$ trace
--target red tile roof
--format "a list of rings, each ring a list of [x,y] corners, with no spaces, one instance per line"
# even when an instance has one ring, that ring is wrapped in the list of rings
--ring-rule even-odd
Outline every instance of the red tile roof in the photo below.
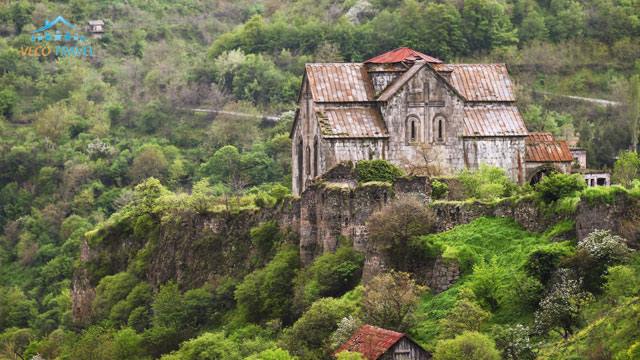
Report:
[[[526,145],[526,161],[531,162],[571,162],[574,160],[566,141],[556,140],[551,133],[541,132],[535,132],[529,134],[525,141]]]
[[[442,60],[436,58],[406,47],[400,47],[372,58],[364,62],[367,63],[396,63],[406,61],[410,61],[423,60],[430,63],[442,63]]]
[[[514,88],[509,76],[506,65],[502,64],[448,64],[453,70],[451,77],[451,84],[469,101],[499,101],[512,102],[516,100]]]
[[[389,136],[387,132],[385,124],[378,109],[372,106],[355,106],[351,105],[347,107],[332,107],[324,106],[320,107],[316,113],[319,123],[323,138],[383,138]]]
[[[528,133],[523,120],[516,106],[506,105],[484,105],[482,106],[466,106],[464,109],[464,127],[463,136],[468,137],[484,137],[507,136],[527,136]]]
[[[316,63],[312,64],[306,64],[306,74],[310,87],[314,102],[359,102],[374,101],[375,92],[372,83],[366,70],[363,64],[357,63]]]
[[[401,339],[405,336],[405,334],[368,325],[363,325],[353,334],[351,338],[336,350],[335,354],[345,351],[359,352],[368,360],[376,360],[387,351]]]

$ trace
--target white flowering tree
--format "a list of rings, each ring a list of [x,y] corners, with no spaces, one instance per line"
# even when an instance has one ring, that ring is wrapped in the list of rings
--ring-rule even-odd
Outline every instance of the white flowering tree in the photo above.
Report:
[[[545,334],[551,331],[558,331],[565,340],[572,334],[575,327],[579,324],[580,318],[580,312],[586,304],[592,300],[592,295],[582,289],[581,280],[572,279],[569,270],[564,269],[559,271],[558,279],[547,294],[540,303],[539,308],[535,315],[535,328],[538,333]]]

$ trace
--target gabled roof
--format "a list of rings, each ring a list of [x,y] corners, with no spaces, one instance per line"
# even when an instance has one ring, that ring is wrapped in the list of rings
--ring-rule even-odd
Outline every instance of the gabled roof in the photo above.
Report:
[[[424,66],[429,66],[427,62],[423,61],[416,61],[408,70],[398,77],[378,95],[377,100],[379,101],[386,102],[396,94],[402,87],[408,81],[420,71]],[[457,89],[455,88],[445,79],[436,71],[433,73],[438,77],[442,79],[442,83],[450,89],[456,94],[464,99],[463,95],[459,93]]]
[[[448,64],[453,70],[451,76],[451,83],[469,102],[512,102],[516,100],[514,88],[510,78],[505,64]]]
[[[464,127],[463,136],[468,137],[488,137],[511,136],[527,136],[528,132],[521,116],[516,106],[510,105],[483,105],[481,106],[465,106],[464,111]]]
[[[407,61],[412,61],[423,60],[430,63],[442,63],[442,60],[436,58],[422,53],[407,47],[401,47],[371,58],[363,63],[374,63],[378,64],[389,63],[395,63]]]
[[[359,63],[313,63],[305,65],[306,74],[309,84],[313,100],[316,102],[365,102],[374,101],[375,94],[373,86],[364,65]]]
[[[377,107],[371,106],[357,106],[339,107],[321,106],[316,113],[320,128],[321,133],[323,138],[384,138],[389,136],[387,132],[385,124]]]
[[[526,147],[526,155],[525,160],[529,162],[571,162],[574,160],[566,141],[556,140],[551,133],[541,132],[535,132],[529,134],[525,141]]]
[[[405,334],[368,325],[362,325],[352,336],[348,341],[343,344],[336,350],[335,354],[345,351],[359,352],[368,360],[376,360],[387,351],[401,339],[406,336]]]

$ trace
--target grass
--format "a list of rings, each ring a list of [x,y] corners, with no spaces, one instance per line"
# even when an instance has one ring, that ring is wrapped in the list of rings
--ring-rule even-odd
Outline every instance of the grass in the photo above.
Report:
[[[488,262],[494,259],[501,270],[503,283],[508,284],[517,280],[519,276],[523,276],[523,267],[530,253],[543,248],[561,246],[571,246],[567,243],[552,243],[549,236],[527,232],[511,218],[490,218],[484,217],[467,224],[458,226],[449,231],[422,237],[421,241],[437,244],[445,249],[443,253],[471,255],[476,263],[484,261]],[[473,280],[474,275],[472,271],[465,274],[457,281],[453,287],[439,294],[428,294],[422,300],[418,309],[418,323],[410,332],[415,339],[423,344],[429,349],[433,349],[437,340],[439,329],[438,321],[446,316],[457,300],[457,295],[459,291]],[[527,323],[531,321],[532,314],[523,312],[516,307],[508,306],[501,306],[495,312],[490,323]],[[569,223],[562,223],[558,228],[557,233],[567,227]]]

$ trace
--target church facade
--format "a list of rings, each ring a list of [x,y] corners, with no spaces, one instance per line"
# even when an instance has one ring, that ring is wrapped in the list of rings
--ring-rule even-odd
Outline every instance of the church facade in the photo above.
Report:
[[[361,63],[318,63],[306,65],[293,127],[291,132],[292,148],[293,192],[301,195],[309,181],[321,175],[340,162],[376,159],[385,159],[414,174],[454,174],[464,169],[476,169],[483,163],[502,168],[514,182],[523,183],[550,169],[568,172],[573,158],[566,144],[546,136],[531,137],[516,104],[515,90],[505,64],[446,64],[435,58],[408,48],[399,48]]]

